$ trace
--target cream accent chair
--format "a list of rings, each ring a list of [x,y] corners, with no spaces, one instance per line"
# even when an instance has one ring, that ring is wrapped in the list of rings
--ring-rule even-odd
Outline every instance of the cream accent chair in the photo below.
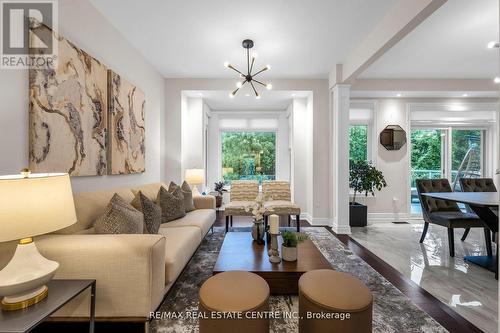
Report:
[[[266,210],[265,224],[267,225],[267,220],[269,215],[274,214],[281,216],[285,214],[288,218],[288,226],[291,227],[291,216],[295,214],[297,223],[296,222],[297,231],[300,231],[300,213],[301,211],[300,206],[292,202],[291,197],[290,183],[286,181],[264,181],[262,184],[262,189],[265,200],[264,207]]]
[[[244,207],[251,205],[255,200],[259,193],[259,185],[258,181],[254,180],[235,180],[231,182],[230,198],[230,202],[225,205],[226,231],[227,233],[229,230],[229,224],[233,227],[233,216],[250,216],[253,214],[250,212],[246,212]]]
[[[135,192],[140,191],[154,201],[160,186],[168,186],[162,182],[133,188],[125,188],[74,194],[77,223],[56,233],[36,237],[36,244],[41,254],[50,259],[56,260],[60,265],[54,277],[60,279],[97,279],[96,316],[97,321],[148,321],[150,312],[156,311],[163,299],[195,252],[216,219],[215,204],[215,196],[193,196],[195,208],[184,217],[161,225],[158,234],[94,234],[93,222],[104,210],[112,196],[116,193],[129,202],[133,200]],[[84,293],[73,300],[54,314],[55,321],[80,320],[89,316],[88,306],[90,297],[90,293]],[[15,242],[0,243],[0,269],[6,265],[12,256],[16,246]]]

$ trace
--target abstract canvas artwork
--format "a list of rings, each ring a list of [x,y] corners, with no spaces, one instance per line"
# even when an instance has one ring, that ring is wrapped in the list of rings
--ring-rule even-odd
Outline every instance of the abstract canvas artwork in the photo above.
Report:
[[[107,68],[98,61],[63,37],[58,36],[59,44],[59,64],[56,70],[29,70],[29,129],[30,133],[29,142],[29,161],[31,172],[66,172],[73,176],[102,175],[106,174],[107,168],[106,138],[107,118]]]
[[[111,70],[108,70],[108,102],[109,106],[108,123],[108,174],[127,174],[145,172],[145,95],[141,90]]]

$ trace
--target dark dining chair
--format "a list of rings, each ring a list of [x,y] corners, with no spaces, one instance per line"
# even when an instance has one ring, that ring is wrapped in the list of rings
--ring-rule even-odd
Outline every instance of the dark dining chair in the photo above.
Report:
[[[498,192],[492,178],[460,178],[459,180],[463,192]],[[464,242],[471,228],[467,228],[464,233],[461,239]],[[494,210],[497,215],[498,215],[498,210]]]
[[[422,195],[423,193],[436,192],[452,192],[448,179],[416,179],[417,189],[422,209],[424,224],[423,232],[420,239],[421,244],[424,240],[430,223],[446,227],[448,231],[448,240],[450,257],[454,257],[454,228],[482,228],[489,231],[485,224],[476,214],[470,213],[465,213],[460,210],[456,202],[445,200],[441,200]],[[491,255],[491,238],[486,238],[486,243],[488,255]]]

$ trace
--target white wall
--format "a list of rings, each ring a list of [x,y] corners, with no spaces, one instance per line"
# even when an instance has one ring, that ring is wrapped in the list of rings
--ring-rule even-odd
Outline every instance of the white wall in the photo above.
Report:
[[[160,119],[164,109],[164,79],[126,40],[87,0],[59,0],[59,28],[60,34],[143,90],[146,96],[146,173],[134,175],[88,177],[73,177],[72,182],[74,191],[89,191],[102,188],[108,188],[160,181],[161,138]],[[20,169],[28,166],[28,70],[0,70],[0,126],[0,174],[7,174],[18,173]]]
[[[313,214],[313,223],[328,224],[331,217],[331,202],[330,171],[331,167],[330,154],[330,141],[328,140],[330,131],[329,96],[328,80],[316,79],[273,79],[273,89],[278,91],[282,90],[289,91],[312,91],[313,95],[312,103],[313,131],[313,166],[312,197],[314,209]],[[162,144],[165,154],[164,165],[162,169],[162,179],[166,181],[172,180],[177,181],[182,180],[181,152],[181,97],[182,91],[189,90],[199,91],[208,90],[220,90],[225,91],[234,86],[234,80],[230,79],[166,79],[165,87],[166,93],[166,111],[163,123],[166,127]]]
[[[313,162],[312,153],[313,155],[311,122],[312,118],[312,113],[307,98],[294,98],[291,111],[292,113],[292,147],[293,169],[292,180],[294,201],[300,205],[303,217],[311,219],[313,215],[313,209],[312,205],[313,199],[312,190]]]
[[[358,201],[368,205],[369,220],[372,222],[392,220],[401,220],[409,218],[410,210],[409,199],[409,195],[410,131],[410,119],[408,108],[408,103],[434,103],[437,105],[463,105],[469,103],[495,103],[499,101],[492,99],[435,99],[413,98],[379,98],[370,100],[376,102],[375,115],[375,122],[376,126],[374,136],[377,142],[374,146],[375,162],[378,169],[382,171],[388,184],[388,186],[374,196],[366,198],[360,197]],[[389,124],[393,125],[396,124],[401,126],[407,133],[407,144],[398,151],[387,151],[378,141],[378,135]],[[497,160],[498,146],[492,146],[490,151],[491,161],[495,162]],[[492,125],[492,137],[496,137],[496,127]],[[494,164],[487,169],[493,170]],[[353,101],[359,101],[364,99],[353,99]],[[489,173],[488,177],[493,176]],[[495,139],[490,141],[494,143]]]
[[[203,99],[200,97],[187,97],[186,102],[182,109],[182,168],[181,175],[184,176],[186,169],[191,169],[195,168],[197,169],[204,168],[204,162],[203,143],[204,145],[203,120],[204,115],[203,112]]]

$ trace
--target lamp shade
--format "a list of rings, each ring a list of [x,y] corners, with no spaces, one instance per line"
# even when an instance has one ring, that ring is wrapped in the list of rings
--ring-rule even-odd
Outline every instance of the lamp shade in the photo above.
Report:
[[[0,176],[0,242],[16,240],[49,233],[64,228],[73,224],[77,221],[69,174],[32,174],[25,177],[21,175],[9,176]]]
[[[188,184],[193,185],[199,185],[204,184],[205,180],[204,179],[204,169],[186,169],[185,174],[185,180]]]

